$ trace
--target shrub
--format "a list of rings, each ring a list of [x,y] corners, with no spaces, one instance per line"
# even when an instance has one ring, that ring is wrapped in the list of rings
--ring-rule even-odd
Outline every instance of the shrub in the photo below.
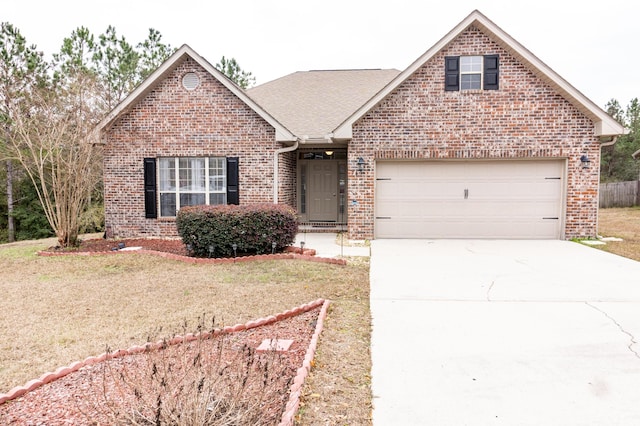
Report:
[[[296,212],[289,206],[273,204],[253,204],[240,206],[232,205],[208,206],[204,205],[184,207],[178,212],[176,221],[178,232],[184,244],[191,248],[191,254],[198,257],[228,257],[240,253],[254,253],[259,254],[280,251],[294,242],[298,229]],[[213,247],[213,254],[208,250]]]
[[[187,323],[180,338],[174,334],[156,343],[148,342],[143,352],[123,358],[115,358],[96,365],[97,373],[88,385],[102,390],[101,400],[98,404],[87,401],[79,394],[76,401],[78,408],[93,424],[154,425],[190,426],[194,425],[211,426],[248,425],[263,426],[277,424],[282,416],[296,371],[288,357],[275,351],[258,352],[247,345],[238,345],[231,336],[221,333],[216,335],[214,327],[206,331],[203,317],[195,334],[185,334]],[[178,343],[170,344],[175,339],[179,339]]]

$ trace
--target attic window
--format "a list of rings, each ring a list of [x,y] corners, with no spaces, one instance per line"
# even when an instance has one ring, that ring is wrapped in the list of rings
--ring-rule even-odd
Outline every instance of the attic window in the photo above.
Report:
[[[495,90],[499,90],[499,56],[495,54],[491,55],[477,56],[453,56],[445,57],[445,91],[458,91]]]
[[[182,83],[182,84],[185,89],[190,91],[195,89],[199,86],[200,82],[200,80],[197,74],[193,72],[189,72],[183,76]]]
[[[462,56],[460,59],[460,90],[480,90],[482,86],[483,56]]]

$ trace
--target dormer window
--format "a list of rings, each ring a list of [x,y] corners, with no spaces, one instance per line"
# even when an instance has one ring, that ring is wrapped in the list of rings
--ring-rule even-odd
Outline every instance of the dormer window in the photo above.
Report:
[[[499,55],[488,55],[478,56],[453,56],[445,58],[445,91],[486,90],[498,90],[499,86]]]

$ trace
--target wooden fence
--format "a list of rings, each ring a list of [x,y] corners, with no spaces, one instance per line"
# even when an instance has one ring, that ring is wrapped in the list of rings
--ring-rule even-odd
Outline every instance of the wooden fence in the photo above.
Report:
[[[627,182],[600,183],[599,204],[600,208],[619,207],[628,207],[640,205],[640,196],[639,192],[640,186],[640,181],[625,181]]]

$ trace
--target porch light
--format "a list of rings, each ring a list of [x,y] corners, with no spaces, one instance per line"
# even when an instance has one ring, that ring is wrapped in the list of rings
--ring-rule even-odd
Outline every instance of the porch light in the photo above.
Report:
[[[587,155],[582,155],[580,158],[581,164],[583,169],[588,169],[590,166],[591,161],[588,157]]]
[[[364,161],[363,157],[359,157],[357,161],[358,170],[358,173],[362,173],[364,170],[365,161]]]
[[[334,151],[328,150],[324,152],[326,153],[325,154],[328,156],[332,156],[334,153]]]

